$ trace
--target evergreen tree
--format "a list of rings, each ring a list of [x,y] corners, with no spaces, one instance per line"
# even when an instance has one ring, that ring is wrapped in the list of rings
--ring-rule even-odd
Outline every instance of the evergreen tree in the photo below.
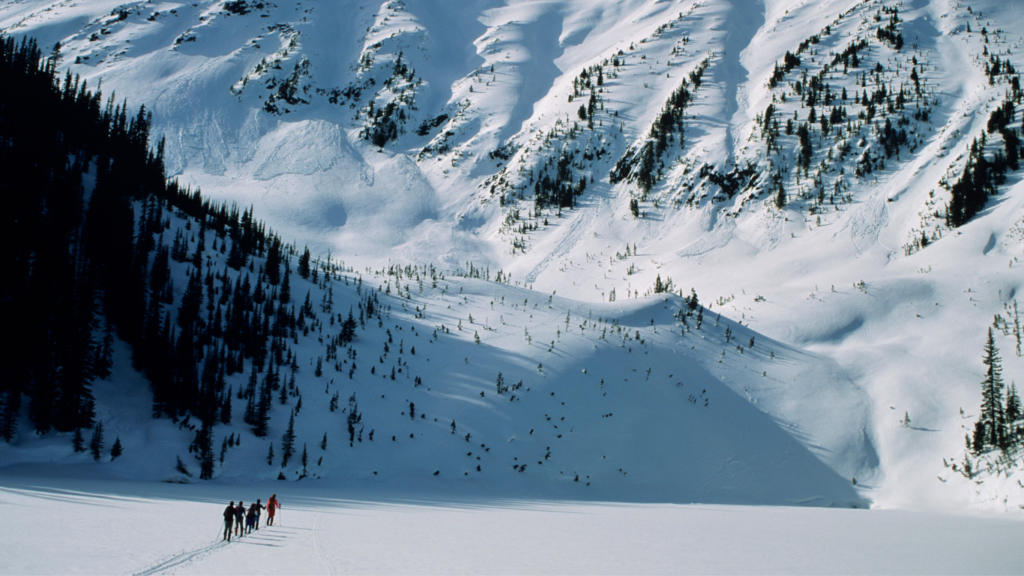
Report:
[[[5,391],[0,391],[0,397],[2,401],[0,412],[0,437],[9,442],[14,438],[17,426],[22,392],[16,388],[14,389]]]
[[[118,436],[115,440],[115,442],[112,447],[111,454],[111,459],[112,461],[119,457],[123,453],[123,449]]]
[[[95,461],[99,461],[101,457],[101,453],[104,447],[103,428],[102,421],[97,421],[90,443],[90,450]]]
[[[84,440],[81,428],[76,428],[74,432],[73,441],[73,450],[77,453],[85,451]]]
[[[178,325],[185,331],[190,331],[194,329],[196,324],[200,319],[200,312],[203,300],[203,288],[201,278],[201,272],[198,270],[192,270],[190,274],[189,281],[182,299],[181,305],[178,310]]]
[[[286,467],[290,458],[294,452],[294,443],[295,439],[294,428],[294,410],[290,416],[288,427],[282,437],[282,467]]]
[[[303,450],[301,458],[303,469],[303,473],[305,476],[306,472],[308,463],[308,456],[306,444],[304,442]]]
[[[279,284],[280,280],[281,249],[280,242],[275,240],[270,243],[265,266],[265,272],[267,280],[271,285],[276,286]]]
[[[972,439],[972,446],[975,454],[979,454],[984,450],[986,443],[987,429],[984,423],[980,420],[975,423]]]
[[[354,317],[352,308],[351,307],[347,318],[342,325],[340,337],[340,342],[342,345],[346,345],[353,341],[355,337],[355,333],[357,325]]]
[[[284,273],[281,284],[281,288],[279,294],[279,301],[282,305],[290,303],[290,265],[286,259]]]
[[[950,187],[951,198],[946,215],[946,223],[951,227],[958,227],[966,223],[985,207],[988,196],[997,194],[997,187],[1005,181],[1005,171],[1020,160],[1017,153],[1010,153],[1010,157],[998,152],[991,162],[985,155],[986,133],[982,132],[980,141],[976,139],[972,141],[966,165],[960,179]],[[997,109],[989,119],[989,126],[992,130],[1004,126],[1007,121],[1007,113],[1011,119],[1013,102],[1008,101],[1008,109]],[[1004,136],[1004,143],[1012,147],[1018,147],[1016,134],[1008,130]]]
[[[300,277],[304,279],[308,279],[310,275],[310,263],[311,255],[307,246],[299,260],[297,271]]]
[[[113,358],[113,334],[109,322],[103,321],[104,331],[104,337],[101,345],[97,350],[96,358],[93,365],[95,376],[102,380],[106,380],[111,374]]]
[[[201,466],[200,479],[206,480],[212,479],[214,470],[213,435],[213,425],[209,422],[204,422],[200,431],[198,440],[200,455],[200,464]]]
[[[243,251],[241,241],[238,239],[233,239],[227,261],[227,265],[234,270],[239,270],[248,264],[248,255]]]
[[[326,450],[327,444],[327,436],[326,431],[320,444],[321,450]]]
[[[994,342],[993,330],[989,328],[986,342],[984,349],[983,363],[987,368],[985,377],[981,384],[982,390],[981,416],[979,421],[984,428],[983,445],[1003,448],[1007,437],[1006,430],[1006,420],[1003,408],[1003,383],[1001,373],[1001,360]]]
[[[1011,427],[1017,421],[1021,419],[1022,415],[1022,407],[1020,398],[1015,387],[1015,383],[1011,382],[1007,390],[1005,408],[1005,418],[1007,425]]]
[[[232,387],[229,386],[227,394],[221,399],[220,422],[226,425],[231,423],[232,417]]]
[[[272,442],[269,446],[268,454],[267,457],[267,461],[268,465],[273,465],[274,455],[273,446]]]
[[[698,296],[694,288],[691,288],[691,294],[684,300],[687,306],[690,311],[696,310],[700,304]]]

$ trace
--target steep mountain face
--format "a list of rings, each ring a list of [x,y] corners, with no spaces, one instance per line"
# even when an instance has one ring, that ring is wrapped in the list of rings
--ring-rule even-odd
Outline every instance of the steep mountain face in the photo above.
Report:
[[[429,2],[341,3],[240,1],[191,3],[17,2],[3,7],[3,28],[9,34],[33,33],[47,47],[59,41],[63,65],[155,110],[154,130],[168,137],[167,164],[171,173],[215,189],[216,196],[264,206],[285,234],[377,262],[401,246],[408,259],[462,266],[467,258],[513,270],[531,284],[545,274],[550,242],[568,252],[578,234],[603,230],[629,212],[632,199],[642,218],[617,227],[616,237],[689,243],[728,218],[750,232],[728,234],[760,249],[780,246],[788,213],[765,206],[776,203],[824,225],[847,223],[841,213],[878,199],[871,194],[888,182],[890,200],[905,186],[934,192],[932,198],[911,198],[914,212],[896,224],[897,256],[910,254],[949,231],[945,211],[950,189],[966,163],[956,152],[977,135],[1016,74],[1012,61],[1013,33],[996,26],[1017,9],[932,2],[913,6],[875,2],[776,3],[626,2],[475,3],[445,6]],[[927,175],[916,159],[929,157]]]
[[[1004,502],[1015,482],[996,473],[979,491],[961,474],[965,433],[974,433],[986,329],[995,317],[1006,380],[1024,379],[1014,309],[1024,277],[1024,188],[1020,184],[1020,95],[1016,69],[1024,7],[1000,2],[757,1],[436,2],[431,0],[353,1],[56,2],[39,0],[0,5],[0,29],[9,36],[35,35],[46,48],[59,42],[62,67],[153,111],[152,132],[167,137],[165,164],[182,182],[202,186],[205,196],[252,206],[280,234],[362,272],[409,264],[465,273],[482,268],[506,290],[531,288],[525,300],[566,297],[582,306],[655,306],[652,293],[696,291],[711,311],[784,345],[836,360],[836,377],[854,388],[826,409],[799,401],[814,395],[812,370],[790,380],[810,388],[785,392],[766,413],[820,439],[831,424],[843,429],[816,454],[843,477],[868,474],[871,499],[879,505],[973,501]],[[751,389],[768,366],[722,377],[735,390]]]

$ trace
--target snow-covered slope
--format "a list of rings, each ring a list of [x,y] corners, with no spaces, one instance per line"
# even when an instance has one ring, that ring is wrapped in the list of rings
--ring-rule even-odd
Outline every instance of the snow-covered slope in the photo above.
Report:
[[[1013,63],[1022,39],[1020,5],[1000,2],[744,1],[360,2],[86,2],[37,0],[0,5],[0,27],[6,35],[35,35],[45,47],[60,41],[64,66],[154,112],[154,133],[166,135],[168,169],[209,196],[249,205],[285,238],[338,257],[365,276],[394,262],[467,272],[471,263],[511,279],[506,285],[448,278],[445,286],[417,292],[383,329],[410,323],[424,336],[442,323],[453,331],[429,345],[445,351],[423,360],[425,399],[358,394],[361,408],[382,418],[380,430],[413,425],[398,416],[410,399],[446,434],[451,418],[501,456],[495,468],[529,465],[509,486],[534,473],[556,480],[579,471],[600,498],[639,498],[633,478],[655,485],[650,499],[778,502],[786,498],[854,501],[851,477],[877,506],[982,502],[1001,508],[1021,501],[1019,474],[989,476],[981,487],[946,466],[963,458],[963,437],[977,418],[985,330],[997,313],[1007,319],[1024,280],[1024,187],[1014,171],[973,221],[952,230],[943,217],[973,140],[981,137],[991,113],[1005,100],[1013,74],[992,73],[992,57]],[[477,453],[460,440],[445,457],[414,451],[399,460],[380,452],[357,469],[338,463],[334,473],[403,477],[413,467],[459,476]],[[679,297],[650,296],[657,277],[687,294],[691,286],[721,319],[680,337]],[[538,464],[561,417],[589,434],[562,467]],[[493,414],[489,395],[498,371],[532,390]],[[1007,381],[1024,381],[1012,334],[996,333]],[[803,160],[798,126],[809,119],[808,84],[828,85],[814,111],[831,122],[811,121]],[[624,340],[617,327],[639,332],[644,344]],[[705,390],[709,405],[686,403],[691,394]],[[986,134],[991,154],[1002,146],[999,134]],[[366,353],[379,356],[379,334]],[[725,325],[738,339],[725,346]],[[620,455],[593,451],[620,445]],[[693,466],[703,472],[679,484]]]
[[[854,478],[870,486],[877,476],[877,456],[867,432],[870,407],[867,398],[833,361],[766,338],[733,321],[690,308],[678,295],[589,305],[501,283],[441,275],[430,269],[394,268],[387,274],[323,273],[315,283],[293,275],[294,307],[303,309],[283,360],[272,361],[262,376],[248,369],[225,378],[225,399],[232,404],[230,424],[215,427],[213,444],[221,457],[214,476],[221,481],[312,478],[346,488],[617,501],[701,502],[864,506],[868,501],[856,491]],[[130,352],[125,346],[115,354],[115,373],[93,387],[108,446],[118,437],[126,455],[99,467],[88,454],[72,454],[67,434],[34,438],[26,421],[15,443],[1,446],[7,474],[34,476],[52,474],[54,461],[81,477],[187,481],[188,476],[174,470],[177,456],[198,472],[192,453],[199,424],[191,418],[177,422],[153,418],[150,386],[131,369]],[[247,385],[280,371],[267,437],[254,437],[243,420]],[[263,258],[236,272],[226,266],[227,255],[208,249],[205,268],[219,278],[209,297],[262,276]],[[339,346],[335,336],[349,311],[360,321],[353,344]],[[176,301],[183,297],[193,263],[172,261]],[[296,454],[284,465],[282,437],[294,413]],[[175,217],[172,233],[185,232],[192,253],[199,240]],[[206,247],[218,244],[214,231],[207,231]],[[275,295],[279,290],[264,282],[258,290]]]

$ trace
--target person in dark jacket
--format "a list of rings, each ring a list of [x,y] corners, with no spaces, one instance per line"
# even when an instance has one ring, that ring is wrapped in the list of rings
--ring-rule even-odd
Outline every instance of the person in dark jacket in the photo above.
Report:
[[[256,503],[252,503],[249,507],[246,513],[245,520],[245,533],[249,533],[253,530],[257,515]]]
[[[262,500],[258,499],[255,504],[255,521],[254,526],[257,531],[259,528],[259,524],[262,510],[267,509],[261,505],[261,501]]]
[[[225,524],[224,539],[230,542],[235,514],[235,506],[233,501],[231,501],[228,507],[224,510],[223,515]]]
[[[244,521],[246,509],[242,501],[239,501],[239,504],[235,508],[235,527],[236,535],[240,536],[244,535]]]

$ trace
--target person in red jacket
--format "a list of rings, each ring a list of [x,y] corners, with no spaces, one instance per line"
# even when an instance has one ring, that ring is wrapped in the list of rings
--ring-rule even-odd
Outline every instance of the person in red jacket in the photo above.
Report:
[[[266,508],[268,515],[267,525],[273,525],[275,514],[277,509],[281,507],[280,503],[276,500],[276,494],[273,494],[270,498],[267,503]]]

